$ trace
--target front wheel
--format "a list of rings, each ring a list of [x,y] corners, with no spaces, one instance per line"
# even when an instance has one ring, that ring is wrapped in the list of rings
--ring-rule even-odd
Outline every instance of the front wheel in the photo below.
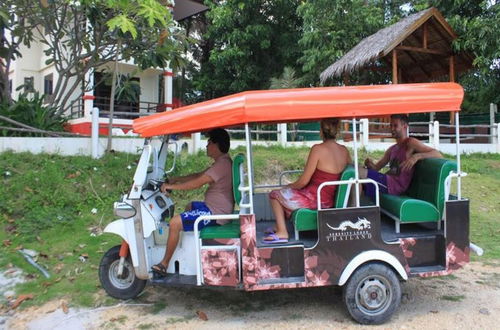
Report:
[[[399,280],[393,270],[384,264],[376,263],[370,263],[362,266],[356,270],[344,287],[343,298],[350,315],[358,322],[362,324],[381,324],[388,320],[399,306],[401,299],[401,288]]]
[[[122,275],[118,277],[118,271],[120,260],[119,252],[120,250],[120,245],[116,245],[107,251],[101,260],[99,268],[99,278],[102,286],[107,293],[114,298],[126,300],[137,297],[143,290],[147,281],[136,277],[132,263],[129,256],[125,260]]]

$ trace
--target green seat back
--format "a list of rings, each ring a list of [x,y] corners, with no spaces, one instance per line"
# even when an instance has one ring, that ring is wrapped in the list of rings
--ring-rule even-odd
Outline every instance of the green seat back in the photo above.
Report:
[[[293,212],[291,216],[293,222],[297,231],[302,231],[313,230],[317,229],[317,210],[309,209],[298,209]],[[343,208],[348,188],[348,185],[341,185],[337,186],[335,200],[334,208]],[[341,180],[348,180],[355,177],[354,166],[348,165],[342,173],[340,179]]]
[[[343,208],[348,188],[348,185],[344,184],[345,185],[341,185],[337,186],[336,190],[336,194],[334,206],[336,208]],[[352,178],[355,178],[355,173],[354,166],[350,165],[348,165],[344,170],[341,175],[340,180],[345,181],[343,180],[348,180]]]
[[[240,153],[234,157],[232,167],[232,172],[233,192],[233,196],[236,204],[239,205],[239,204],[241,200],[241,191],[237,188],[240,186],[241,180],[240,165],[245,161],[245,157],[244,154]]]
[[[415,171],[410,185],[405,195],[417,199],[426,201],[434,205],[439,212],[440,217],[442,218],[445,199],[445,180],[451,171],[456,171],[457,167],[455,162],[441,158],[430,158],[419,161],[415,166]]]

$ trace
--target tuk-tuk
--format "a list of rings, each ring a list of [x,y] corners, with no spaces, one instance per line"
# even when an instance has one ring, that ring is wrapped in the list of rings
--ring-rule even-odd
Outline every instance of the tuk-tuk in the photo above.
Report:
[[[461,178],[466,175],[460,168],[459,110],[463,97],[463,87],[454,83],[413,84],[250,91],[195,104],[134,120],[134,131],[146,138],[130,191],[113,208],[118,219],[106,226],[104,232],[118,234],[124,241],[106,252],[99,267],[99,276],[103,287],[110,296],[121,299],[135,298],[148,283],[167,286],[213,287],[248,291],[330,286],[343,287],[343,299],[349,313],[358,323],[379,324],[388,320],[400,304],[401,294],[400,282],[416,276],[423,277],[447,275],[469,262],[469,201],[461,196]],[[269,245],[261,243],[264,229],[274,222],[268,198],[269,190],[279,185],[255,185],[252,144],[250,125],[258,123],[281,123],[319,120],[332,117],[352,120],[354,164],[344,171],[339,181],[325,182],[318,188],[318,209],[301,209],[294,211],[291,217],[295,234],[286,244]],[[207,131],[212,128],[245,127],[245,154],[238,154],[233,160],[233,191],[236,204],[234,214],[201,216],[196,220],[193,232],[184,232],[164,277],[155,277],[150,268],[162,259],[168,234],[168,222],[174,213],[174,203],[170,197],[161,193],[159,187],[166,178],[166,163],[169,147],[172,135]],[[402,197],[379,193],[375,180],[359,179],[357,153],[357,119],[424,112],[455,111],[457,160],[427,159],[417,162],[409,190]],[[321,208],[320,190],[329,185],[337,185],[334,208]],[[360,196],[360,184],[374,184],[377,189],[374,201],[367,201]],[[199,221],[229,219],[228,224],[197,229]],[[162,146],[155,146],[150,142],[153,136],[162,136]],[[456,179],[456,195],[451,194],[451,182]],[[349,205],[348,197],[355,194],[355,205]]]

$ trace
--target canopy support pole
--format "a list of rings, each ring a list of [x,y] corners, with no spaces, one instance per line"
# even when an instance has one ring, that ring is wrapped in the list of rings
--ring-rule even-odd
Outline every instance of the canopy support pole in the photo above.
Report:
[[[455,127],[456,141],[457,173],[458,174],[457,181],[457,196],[458,200],[461,200],[461,176],[462,172],[461,172],[460,151],[460,139],[459,118],[459,113],[457,110],[455,113]]]
[[[246,123],[245,126],[245,137],[247,165],[247,174],[249,190],[249,200],[250,208],[249,210],[250,214],[254,214],[253,193],[254,189],[253,184],[254,186],[253,177],[253,163],[252,159],[251,136],[251,131],[248,123]]]
[[[453,55],[452,54],[449,58],[449,81],[451,82],[455,82],[455,59]],[[450,125],[453,125],[454,123],[454,117],[452,112],[450,112]]]
[[[355,177],[355,185],[356,203],[356,207],[360,207],[360,202],[359,179],[358,159],[357,146],[357,135],[356,122],[356,118],[352,118],[353,132],[353,147],[354,157]]]

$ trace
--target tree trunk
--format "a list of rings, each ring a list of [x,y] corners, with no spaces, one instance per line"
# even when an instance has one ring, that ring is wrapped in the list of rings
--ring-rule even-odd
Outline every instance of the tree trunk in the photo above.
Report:
[[[120,54],[121,48],[121,41],[118,41],[117,51],[116,55],[113,75],[112,82],[110,100],[108,134],[106,153],[107,152],[109,153],[112,149],[112,125],[114,113],[115,94],[117,78],[118,74],[118,59]]]

